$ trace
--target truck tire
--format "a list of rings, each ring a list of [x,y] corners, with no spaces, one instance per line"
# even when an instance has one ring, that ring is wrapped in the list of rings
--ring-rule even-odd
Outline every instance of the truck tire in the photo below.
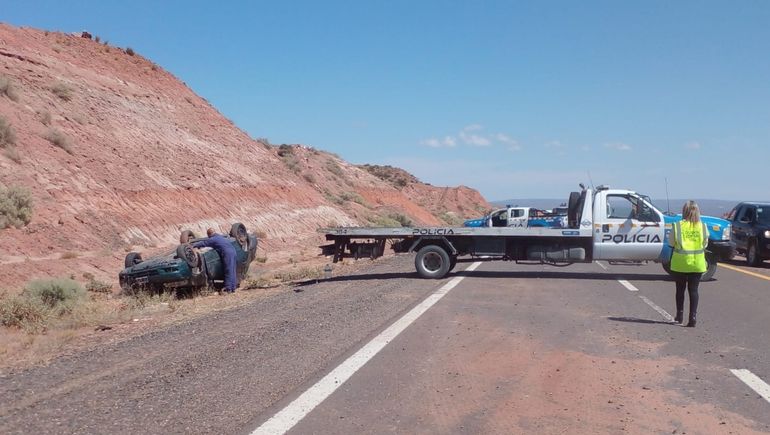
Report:
[[[578,216],[579,212],[578,208],[578,204],[580,199],[580,192],[571,192],[569,197],[568,204],[568,228],[579,228]]]
[[[749,241],[746,252],[746,261],[749,266],[756,267],[762,263],[762,259],[759,257],[757,249],[756,241]]]
[[[703,273],[701,277],[701,281],[707,281],[712,280],[717,268],[717,256],[709,252],[706,252],[707,271]]]
[[[457,256],[450,256],[450,266],[448,272],[451,272],[455,267],[457,263]]]
[[[417,272],[422,278],[435,279],[441,279],[449,272],[451,260],[448,254],[442,247],[435,245],[427,245],[419,250],[415,258],[415,265]]]
[[[142,262],[142,258],[140,253],[135,252],[131,252],[126,255],[124,263],[126,268],[131,267]]]

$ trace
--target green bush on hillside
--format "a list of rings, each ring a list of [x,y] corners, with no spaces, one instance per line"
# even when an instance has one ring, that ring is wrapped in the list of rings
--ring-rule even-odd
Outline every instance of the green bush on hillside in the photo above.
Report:
[[[31,220],[33,209],[33,204],[30,191],[23,187],[14,186],[7,188],[0,187],[0,229],[8,228],[12,226],[18,228],[28,224]]]

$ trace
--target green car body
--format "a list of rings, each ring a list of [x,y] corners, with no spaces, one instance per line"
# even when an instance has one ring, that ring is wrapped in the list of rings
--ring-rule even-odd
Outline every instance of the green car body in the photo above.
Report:
[[[179,245],[175,251],[142,260],[140,255],[132,252],[126,256],[126,266],[119,274],[119,280],[121,288],[124,292],[135,292],[139,290],[148,290],[157,292],[167,289],[186,289],[215,288],[221,285],[224,278],[224,270],[223,263],[218,253],[211,248],[193,249],[191,243],[201,239],[191,238],[185,243]],[[255,258],[258,240],[254,234],[247,234],[242,224],[235,224],[229,238],[236,252],[238,282],[245,277],[251,263]],[[239,225],[243,232],[233,235],[235,229]]]

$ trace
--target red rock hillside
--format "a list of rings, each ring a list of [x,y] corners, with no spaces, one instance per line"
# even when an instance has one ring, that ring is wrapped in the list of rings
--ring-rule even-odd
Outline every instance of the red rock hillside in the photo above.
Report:
[[[441,188],[423,184],[412,177],[399,183],[369,170],[346,163],[334,155],[298,145],[276,147],[250,138],[209,104],[163,68],[137,54],[74,35],[0,25],[0,127],[12,136],[0,142],[0,187],[20,186],[31,191],[34,203],[33,216],[28,226],[0,229],[0,288],[16,287],[33,278],[89,273],[114,281],[127,251],[175,245],[181,228],[202,232],[211,225],[226,231],[232,222],[240,221],[263,238],[260,255],[268,254],[268,264],[284,262],[292,255],[315,256],[322,239],[316,229],[329,225],[442,224],[477,215],[490,206],[476,191],[468,188]]]

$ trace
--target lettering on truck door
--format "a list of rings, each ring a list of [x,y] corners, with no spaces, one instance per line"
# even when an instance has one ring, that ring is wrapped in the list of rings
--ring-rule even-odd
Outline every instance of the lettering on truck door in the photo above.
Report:
[[[523,208],[510,208],[510,216],[508,222],[508,227],[518,227],[520,228],[527,227],[528,215],[527,210]]]
[[[665,230],[662,214],[651,205],[637,196],[626,193],[615,194],[609,193],[600,198],[598,213],[603,218],[594,223],[595,258],[607,260],[653,260],[658,258],[665,242]]]

